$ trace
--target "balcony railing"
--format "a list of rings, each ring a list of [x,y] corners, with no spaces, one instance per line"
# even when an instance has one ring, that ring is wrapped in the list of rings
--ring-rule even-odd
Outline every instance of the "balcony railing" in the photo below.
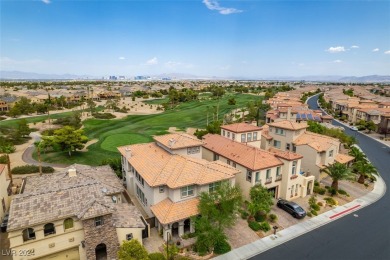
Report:
[[[265,184],[268,184],[272,182],[272,177],[270,177],[266,179]]]
[[[281,181],[282,179],[282,175],[277,175],[275,181]]]

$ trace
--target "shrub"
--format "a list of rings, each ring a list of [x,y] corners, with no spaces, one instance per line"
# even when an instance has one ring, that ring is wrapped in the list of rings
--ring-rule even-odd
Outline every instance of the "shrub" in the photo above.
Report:
[[[319,211],[320,210],[320,206],[316,204],[309,205],[312,207],[310,208],[316,211]]]
[[[277,219],[277,216],[274,214],[270,214],[269,217],[270,222],[274,223]]]
[[[269,231],[271,228],[268,222],[264,222],[260,223],[260,230],[264,231],[265,232]]]
[[[91,114],[97,119],[112,119],[116,117],[116,116],[110,113],[95,113]]]
[[[307,215],[308,217],[312,217],[312,213],[310,212],[308,212]]]
[[[241,213],[241,218],[243,219],[247,219],[249,215],[249,213],[248,212],[243,210]]]
[[[225,240],[221,240],[223,241],[218,241],[214,246],[214,253],[219,254],[224,254],[230,251],[231,251],[231,247],[229,243]]]
[[[257,231],[261,229],[259,228],[261,228],[259,223],[255,221],[252,221],[248,223],[248,225],[252,230]]]
[[[308,200],[310,206],[315,205],[317,201],[316,197],[317,196],[313,195],[309,198],[309,202]]]
[[[340,189],[339,188],[338,193],[343,195],[348,196],[348,193],[344,190]]]
[[[257,222],[262,222],[266,220],[267,215],[260,211],[256,213],[254,217]]]
[[[150,260],[163,260],[167,259],[165,257],[162,253],[157,252],[155,253],[150,253],[148,256]]]
[[[331,187],[329,186],[325,186],[325,190],[326,188],[327,190]]]
[[[0,155],[0,164],[7,164],[7,156],[6,155],[2,155],[1,157]]]
[[[314,192],[320,194],[320,195],[324,195],[326,191],[326,189],[319,187],[314,187],[313,190]]]
[[[337,190],[336,189],[331,187],[331,188],[328,189],[328,191],[331,195],[332,196],[338,195],[337,194]]]
[[[14,167],[11,171],[12,174],[24,174],[39,173],[39,167],[35,165],[23,165],[25,166],[20,166]],[[42,173],[52,173],[54,172],[54,168],[47,166],[42,166]]]
[[[319,206],[323,206],[323,203],[322,202],[318,202],[317,205]]]
[[[317,211],[313,210],[311,210],[311,214],[315,216],[319,215],[318,214]]]
[[[332,197],[329,197],[325,198],[325,200],[326,201],[328,205],[334,206],[338,204],[338,202],[334,199]]]
[[[318,181],[316,179],[314,182],[314,186],[317,187],[321,186],[320,185]]]

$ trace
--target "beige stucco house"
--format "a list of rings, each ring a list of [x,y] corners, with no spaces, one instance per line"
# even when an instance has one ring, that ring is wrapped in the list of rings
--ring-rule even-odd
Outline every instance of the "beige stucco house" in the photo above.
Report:
[[[262,128],[255,125],[244,123],[236,123],[232,124],[226,125],[221,126],[221,134],[222,136],[237,142],[239,142],[255,147],[260,148]]]
[[[268,124],[268,135],[273,138],[267,143],[264,142],[262,148],[265,149],[275,148],[284,151],[291,151],[303,155],[302,164],[302,171],[306,172],[307,175],[314,175],[317,180],[320,178],[321,169],[337,161],[344,164],[349,163],[354,159],[353,157],[340,153],[340,141],[337,139],[322,135],[306,131],[307,126],[306,122],[302,122],[298,123],[285,120]]]
[[[2,164],[0,164],[0,204],[1,202],[0,209],[0,224],[4,217],[4,216],[8,211],[10,203],[11,188],[11,184],[10,180],[7,180],[7,169],[6,165]]]
[[[236,182],[241,188],[243,192],[243,196],[248,200],[250,188],[259,183],[273,193],[275,198],[293,199],[299,197],[304,197],[313,192],[314,176],[308,177],[301,173],[301,164],[302,156],[293,152],[273,151],[267,151],[239,142],[227,138],[219,135],[208,134],[203,137],[204,143],[202,157],[207,160],[212,161],[221,161],[239,170],[239,174],[236,175]]]
[[[98,259],[117,259],[117,253],[119,246],[124,240],[137,239],[142,242],[142,237],[148,234],[148,226],[139,211],[134,205],[127,203],[124,195],[125,191],[121,181],[109,166],[94,167],[79,165],[74,165],[62,172],[40,176],[27,177],[21,187],[22,193],[14,196],[10,208],[8,228],[10,243],[10,248],[16,252],[27,251],[31,256],[14,255],[13,259],[95,259],[99,257],[104,257]]]
[[[229,182],[231,186],[235,184],[235,176],[239,171],[233,167],[219,161],[213,162],[202,159],[202,141],[193,136],[178,133],[153,137],[155,142],[117,147],[122,156],[122,169],[124,173],[127,190],[137,198],[143,208],[150,218],[154,219],[155,225],[163,235],[164,241],[170,236],[180,236],[188,232],[194,232],[194,225],[191,221],[191,217],[198,215],[198,195],[202,192],[207,192],[215,190],[221,182]]]

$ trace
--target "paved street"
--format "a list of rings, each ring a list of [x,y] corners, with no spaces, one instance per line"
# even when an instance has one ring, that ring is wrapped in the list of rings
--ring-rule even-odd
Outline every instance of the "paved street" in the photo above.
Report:
[[[390,196],[387,192],[379,201],[355,212],[355,214],[350,214],[319,228],[314,231],[307,233],[279,246],[273,248],[253,258],[254,259],[341,259],[390,259]],[[350,129],[346,128],[345,132],[350,135],[356,136],[360,147],[366,154],[369,159],[377,168],[381,174],[384,181],[389,184],[390,178],[389,164],[390,158],[390,148],[381,143],[370,138],[358,132],[351,131]],[[313,98],[308,102],[310,107],[316,109],[317,105],[316,102],[317,98]],[[340,124],[334,121],[334,124],[338,125]]]

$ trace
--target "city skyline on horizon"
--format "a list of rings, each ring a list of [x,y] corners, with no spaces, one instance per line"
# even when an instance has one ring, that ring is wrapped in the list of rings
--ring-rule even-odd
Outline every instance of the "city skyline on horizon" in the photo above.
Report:
[[[356,76],[390,75],[390,1],[227,1],[206,0],[158,1],[42,1],[7,1],[1,1],[1,22],[0,71],[22,71],[45,74],[70,74],[95,76],[114,75],[153,75],[179,73],[207,77],[236,77],[255,78],[317,75],[321,76],[332,75]]]

